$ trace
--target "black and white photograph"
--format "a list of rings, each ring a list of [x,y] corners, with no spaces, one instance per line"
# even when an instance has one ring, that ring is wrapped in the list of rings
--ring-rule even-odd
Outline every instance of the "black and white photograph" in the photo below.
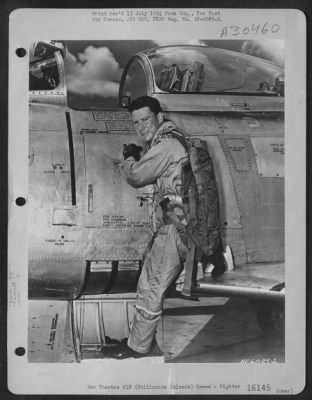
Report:
[[[236,10],[237,19],[226,9],[131,9],[73,10],[67,27],[69,11],[54,9],[55,24],[45,26],[38,10],[17,10],[11,18],[12,77],[20,83],[10,86],[9,189],[12,202],[9,206],[9,328],[12,353],[11,368],[16,367],[26,375],[23,382],[11,378],[12,392],[20,393],[50,393],[103,394],[295,394],[304,388],[304,264],[304,213],[304,162],[305,123],[300,116],[304,115],[304,47],[296,46],[284,22],[287,18],[304,28],[303,16],[297,10],[282,10],[284,17],[269,10]],[[21,42],[21,32],[27,32],[21,17],[39,23]],[[300,340],[295,351],[290,344],[295,333]],[[16,333],[13,322],[20,318],[22,328]],[[39,378],[37,387],[33,387],[27,377]],[[76,377],[71,385],[65,383],[65,376]],[[299,162],[294,162],[294,152],[300,155]],[[19,102],[13,116],[13,102]],[[18,240],[24,233],[26,241]]]

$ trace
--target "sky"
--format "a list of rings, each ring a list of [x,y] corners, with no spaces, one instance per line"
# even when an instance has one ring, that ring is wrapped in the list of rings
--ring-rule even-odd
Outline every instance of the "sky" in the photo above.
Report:
[[[284,66],[284,41],[267,41],[217,40],[197,40],[178,42],[170,42],[145,40],[115,41],[65,41],[67,48],[67,52],[65,60],[66,81],[68,92],[68,103],[73,108],[88,108],[92,107],[99,108],[116,107],[120,77],[125,66],[130,57],[137,52],[158,46],[174,44],[197,44],[226,49],[260,57],[273,62],[278,65]]]

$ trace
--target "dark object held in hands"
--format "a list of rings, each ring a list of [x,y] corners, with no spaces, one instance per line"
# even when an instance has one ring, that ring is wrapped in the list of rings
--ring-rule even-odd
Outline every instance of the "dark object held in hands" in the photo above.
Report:
[[[136,144],[132,143],[131,143],[127,145],[125,144],[123,144],[123,152],[124,160],[132,156],[137,161],[141,160],[140,159],[141,154],[140,154],[143,149],[141,146],[137,146]]]

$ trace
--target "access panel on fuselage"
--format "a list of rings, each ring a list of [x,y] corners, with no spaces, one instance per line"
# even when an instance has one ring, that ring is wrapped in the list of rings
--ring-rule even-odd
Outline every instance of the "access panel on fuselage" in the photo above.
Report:
[[[137,196],[139,192],[129,185],[121,174],[119,165],[122,160],[123,144],[138,142],[130,117],[129,113],[125,111],[95,111],[91,112],[71,112],[74,132],[79,131],[83,138],[85,158],[86,192],[86,206],[84,212],[85,217],[84,222],[89,245],[87,260],[140,260],[151,237],[151,232],[147,204],[141,205]]]
[[[143,222],[144,214],[139,206],[139,202],[136,196],[136,190],[130,187],[120,173],[119,165],[121,161],[122,145],[129,140],[135,142],[135,137],[126,132],[117,134],[84,134],[84,141],[86,172],[87,198],[88,197],[85,223],[86,227],[124,228],[135,227]]]
[[[29,187],[28,202],[29,216],[28,220],[29,296],[33,298],[57,298],[64,299],[76,297],[79,293],[83,284],[86,264],[85,259],[85,249],[88,245],[83,234],[82,220],[82,213],[84,197],[84,167],[80,160],[83,153],[82,137],[78,136],[72,138],[73,146],[69,145],[70,130],[66,116],[68,112],[62,107],[49,107],[38,105],[30,107],[29,142]]]
[[[220,138],[223,150],[227,156],[242,220],[248,263],[269,262],[278,262],[284,260],[284,201],[284,144],[283,137],[276,136],[276,132],[269,133],[259,132],[257,136],[251,135],[236,134],[232,135],[228,133]]]

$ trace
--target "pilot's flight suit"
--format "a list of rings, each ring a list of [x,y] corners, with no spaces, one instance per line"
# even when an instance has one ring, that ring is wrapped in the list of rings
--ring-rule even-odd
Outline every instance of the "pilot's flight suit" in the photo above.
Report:
[[[146,353],[150,350],[162,309],[165,292],[181,270],[182,263],[185,259],[187,251],[183,234],[183,227],[186,223],[183,212],[181,192],[182,178],[182,168],[188,159],[188,154],[178,140],[170,137],[170,132],[177,127],[169,120],[162,123],[157,131],[149,148],[139,161],[127,160],[121,163],[121,170],[128,183],[136,189],[154,183],[153,209],[151,217],[153,223],[154,237],[151,248],[146,257],[144,263],[137,287],[136,309],[128,341],[128,346],[137,352]],[[165,207],[169,212],[163,212]]]

